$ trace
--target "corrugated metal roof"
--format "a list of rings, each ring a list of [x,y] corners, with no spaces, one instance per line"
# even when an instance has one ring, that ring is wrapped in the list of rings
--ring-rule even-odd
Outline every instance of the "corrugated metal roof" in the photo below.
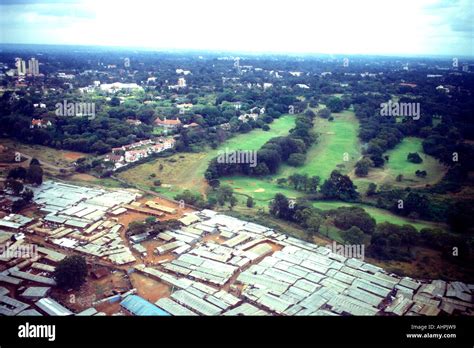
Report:
[[[151,303],[139,296],[135,295],[129,295],[120,303],[123,307],[133,314],[139,316],[169,316],[170,314]]]

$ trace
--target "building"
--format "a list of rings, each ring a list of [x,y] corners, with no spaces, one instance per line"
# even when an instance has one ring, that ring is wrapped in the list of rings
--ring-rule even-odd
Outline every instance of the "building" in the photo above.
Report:
[[[177,74],[180,74],[187,75],[191,74],[191,71],[182,69],[177,69],[175,70]]]
[[[22,76],[26,75],[26,64],[24,60],[20,58],[16,58],[15,60],[15,64],[17,68],[17,72],[18,76]]]
[[[186,81],[184,77],[180,77],[178,80],[178,86],[181,87],[186,87]]]
[[[53,124],[49,121],[47,121],[40,119],[32,119],[31,123],[30,128],[46,128],[51,126]]]
[[[119,304],[126,310],[134,315],[141,316],[169,316],[170,314],[161,309],[139,296],[135,295],[129,295]]]
[[[450,90],[448,90],[450,89],[442,85],[440,85],[436,87],[436,90],[441,92],[448,93],[449,93]]]
[[[132,119],[128,119],[127,118],[126,123],[131,125],[138,126],[142,124],[143,123],[139,120]]]
[[[105,91],[108,93],[114,93],[119,90],[122,90],[129,91],[142,89],[142,87],[135,83],[128,83],[114,82],[116,83],[108,84],[101,84],[100,86],[100,90]]]
[[[66,316],[73,315],[73,313],[69,310],[54,300],[48,297],[40,299],[36,303],[37,307],[42,310],[49,315],[54,316]]]
[[[249,113],[251,114],[244,114],[239,116],[238,119],[243,122],[246,123],[247,121],[251,119],[255,121],[258,119],[259,115],[260,114],[253,113]]]
[[[35,58],[31,58],[28,63],[28,74],[32,75],[33,76],[37,76],[40,74],[39,71],[39,61]]]
[[[170,129],[175,129],[179,127],[181,124],[181,122],[178,117],[176,120],[172,120],[174,119],[168,120],[165,116],[164,120],[162,120],[158,117],[155,121],[155,125]]]

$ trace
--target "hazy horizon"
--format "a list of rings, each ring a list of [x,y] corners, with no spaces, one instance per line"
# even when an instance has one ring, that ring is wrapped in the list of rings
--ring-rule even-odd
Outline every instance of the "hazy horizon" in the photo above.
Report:
[[[348,55],[438,57],[474,57],[473,38],[473,27],[474,3],[470,0],[427,0],[375,1],[371,0],[351,1],[347,0],[323,1],[294,0],[290,3],[282,1],[260,1],[242,0],[238,2],[220,2],[209,0],[170,2],[154,2],[143,0],[128,1],[54,0],[0,0],[0,43],[5,44],[31,44],[117,47],[133,49],[226,52],[282,54],[289,55]]]

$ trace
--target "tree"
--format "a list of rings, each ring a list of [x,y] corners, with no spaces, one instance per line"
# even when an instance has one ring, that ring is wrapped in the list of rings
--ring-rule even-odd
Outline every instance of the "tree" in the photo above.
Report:
[[[252,197],[248,197],[247,200],[246,205],[248,208],[252,208],[254,205],[254,201]]]
[[[362,230],[363,232],[368,234],[372,234],[376,226],[376,221],[363,209],[359,207],[340,207],[335,210],[330,212],[334,214],[334,225],[340,229],[347,230],[352,227],[355,226]]]
[[[337,113],[342,111],[344,107],[344,105],[341,99],[337,97],[333,97],[329,99],[326,104],[328,108],[329,108],[331,112]]]
[[[41,165],[38,159],[34,158],[32,158],[29,165],[31,166],[34,165],[39,165],[37,166]]]
[[[313,177],[309,178],[308,185],[308,191],[311,193],[316,193],[319,185],[320,183],[320,177],[318,176],[311,176]]]
[[[111,98],[110,102],[110,106],[115,107],[121,106],[120,105],[120,100],[119,98],[114,96],[114,97]]]
[[[326,119],[330,117],[331,116],[331,112],[328,108],[324,108],[318,111],[318,116],[322,118],[326,118]]]
[[[346,201],[351,201],[359,199],[359,194],[356,190],[357,187],[355,186],[347,175],[342,175],[338,170],[333,170],[330,176],[324,183],[321,187],[320,191],[323,196],[328,199],[338,199]]]
[[[229,206],[230,210],[231,210],[236,206],[238,202],[237,198],[233,195],[229,198]]]
[[[304,165],[305,161],[306,158],[304,154],[300,153],[294,153],[290,155],[287,162],[290,166],[298,167]]]
[[[6,188],[11,190],[15,196],[17,196],[22,192],[24,187],[22,183],[19,181],[11,179],[7,179],[5,183],[5,186]]]
[[[307,216],[307,217],[304,222],[304,227],[313,235],[319,232],[320,227],[323,221],[323,219],[320,215],[313,211]]]
[[[280,193],[277,193],[274,198],[270,203],[269,210],[271,215],[285,220],[289,220],[291,216],[291,211],[289,205],[289,201],[287,197]]]
[[[423,162],[423,161],[421,157],[418,153],[414,152],[416,153],[409,153],[407,157],[407,160],[410,162],[418,164]]]
[[[23,199],[26,203],[30,203],[32,200],[34,195],[32,190],[26,188],[21,194]]]
[[[225,202],[227,202],[231,203],[232,198],[234,197],[233,194],[233,188],[227,185],[222,185],[224,186],[220,186],[217,190],[217,201],[219,205],[224,206]],[[237,203],[235,202],[234,206]]]
[[[220,181],[217,179],[213,179],[209,181],[209,185],[214,189],[216,189],[220,187]]]
[[[365,239],[365,235],[363,231],[359,228],[355,226],[353,226],[347,230],[342,232],[341,235],[344,240],[349,244],[363,244]]]
[[[58,287],[65,289],[71,289],[69,288],[77,289],[85,282],[87,274],[87,266],[85,258],[82,256],[76,255],[65,257],[61,262],[59,262],[53,274],[53,276],[56,282]]]
[[[368,188],[366,194],[367,196],[371,196],[375,194],[376,194],[377,186],[375,183],[369,183]]]
[[[26,177],[27,171],[25,168],[21,167],[17,167],[10,170],[7,176],[7,178],[12,179],[17,179],[24,180]]]
[[[369,169],[372,164],[372,162],[367,158],[363,158],[363,159],[357,162],[355,168],[355,174],[360,177],[364,177],[368,175]]]
[[[474,216],[472,208],[472,201],[460,201],[451,205],[448,211],[448,222],[449,224],[455,232],[465,233],[473,230],[474,222]]]
[[[28,201],[27,203],[24,199],[20,199],[13,202],[12,205],[11,209],[13,213],[19,213],[22,209],[28,205]]]
[[[37,164],[34,164],[32,159],[32,165],[31,163],[27,171],[26,177],[26,181],[32,184],[41,185],[43,181],[43,170],[41,166]]]
[[[161,180],[158,179],[154,181],[153,184],[153,185],[158,187],[162,185]]]
[[[415,174],[417,177],[424,178],[427,176],[427,172],[424,170],[416,170]]]

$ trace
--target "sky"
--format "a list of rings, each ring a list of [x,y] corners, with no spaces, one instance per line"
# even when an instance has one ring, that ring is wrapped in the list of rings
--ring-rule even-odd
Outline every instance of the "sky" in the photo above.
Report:
[[[0,0],[0,43],[65,44],[135,47],[158,49],[187,49],[258,52],[345,54],[412,55],[474,56],[474,0],[230,0]]]

